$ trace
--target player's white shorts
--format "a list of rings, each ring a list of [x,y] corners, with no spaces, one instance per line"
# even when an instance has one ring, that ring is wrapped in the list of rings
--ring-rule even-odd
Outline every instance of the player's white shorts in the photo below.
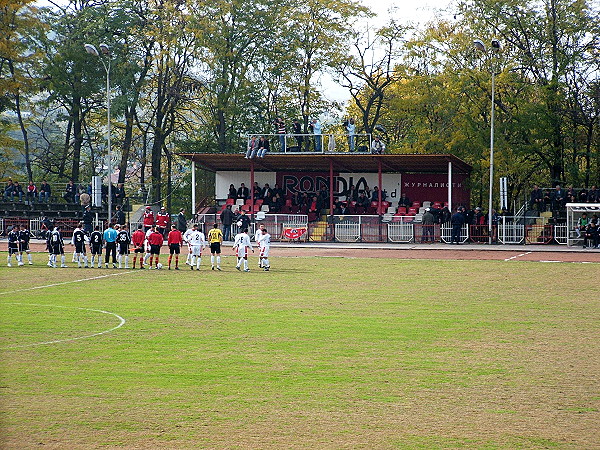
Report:
[[[246,257],[248,253],[248,247],[242,246],[244,247],[237,247],[236,252],[237,257],[240,258]]]
[[[200,245],[192,245],[191,247],[190,245],[191,255],[194,256],[201,256],[202,250],[202,246]]]
[[[265,258],[267,258],[269,255],[269,246],[265,246],[260,248],[260,257]]]

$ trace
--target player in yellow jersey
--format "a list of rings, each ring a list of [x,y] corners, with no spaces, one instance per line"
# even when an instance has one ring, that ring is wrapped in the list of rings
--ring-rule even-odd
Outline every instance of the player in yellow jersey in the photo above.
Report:
[[[210,245],[211,257],[211,266],[212,270],[215,270],[215,256],[216,258],[216,269],[221,271],[220,265],[221,259],[221,246],[223,239],[222,231],[218,228],[218,224],[214,222],[214,226],[208,233],[208,240]]]

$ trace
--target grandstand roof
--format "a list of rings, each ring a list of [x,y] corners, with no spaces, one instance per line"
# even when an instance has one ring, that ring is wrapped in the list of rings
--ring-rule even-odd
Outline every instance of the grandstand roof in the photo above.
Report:
[[[178,155],[189,160],[194,161],[202,168],[213,172],[226,171],[245,171],[250,170],[251,160],[254,164],[254,171],[264,172],[291,171],[310,171],[321,172],[330,170],[330,161],[335,171],[356,173],[360,172],[367,173],[378,172],[380,161],[382,172],[387,173],[448,173],[448,162],[452,162],[452,172],[470,174],[472,169],[470,165],[453,155],[447,154],[389,154],[383,155],[336,153],[309,154],[305,153],[296,154],[292,153],[270,153],[263,158],[246,159],[243,154],[204,153],[179,153]]]

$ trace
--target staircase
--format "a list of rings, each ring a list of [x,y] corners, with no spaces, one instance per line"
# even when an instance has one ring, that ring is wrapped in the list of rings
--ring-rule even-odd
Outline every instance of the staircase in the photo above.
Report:
[[[532,226],[528,227],[526,240],[530,243],[547,243],[552,236],[547,236],[546,230],[546,226],[552,217],[552,211],[541,212],[540,214],[531,225]]]
[[[328,230],[327,215],[322,215],[318,221],[309,224],[309,228],[310,232],[309,236],[309,240],[315,242],[324,242],[328,240],[327,233]]]

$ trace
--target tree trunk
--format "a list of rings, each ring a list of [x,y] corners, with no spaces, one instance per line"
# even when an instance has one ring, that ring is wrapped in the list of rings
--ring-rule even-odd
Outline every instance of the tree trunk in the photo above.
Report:
[[[83,140],[82,127],[83,117],[81,109],[80,97],[73,97],[73,130],[74,134],[73,161],[71,178],[75,184],[79,182],[80,169],[81,151]],[[110,179],[110,174],[109,175],[109,181]]]
[[[24,142],[25,162],[28,181],[33,179],[32,172],[30,157],[30,150],[29,146],[28,133],[24,123],[21,111],[20,100],[20,94],[18,89],[15,95],[15,108]],[[12,60],[8,60],[8,64],[12,78],[15,80],[15,73],[14,66]]]
[[[125,134],[122,146],[121,147],[121,158],[119,166],[119,170],[118,183],[125,183],[125,179],[130,151],[132,145],[132,141],[134,120],[135,106],[131,106],[130,108],[126,110],[125,117],[126,125],[125,130]]]

